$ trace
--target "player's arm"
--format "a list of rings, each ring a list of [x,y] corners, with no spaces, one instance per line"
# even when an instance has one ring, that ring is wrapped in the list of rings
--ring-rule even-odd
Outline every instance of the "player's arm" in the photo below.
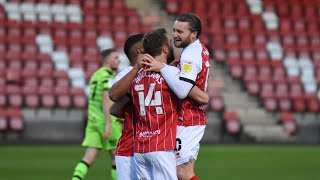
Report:
[[[174,92],[179,99],[183,99],[187,97],[188,94],[194,85],[196,83],[192,83],[185,81],[180,80],[179,77],[180,70],[176,67],[167,65],[159,61],[155,60],[152,56],[149,55],[144,59],[143,64],[150,67],[145,70],[146,71],[151,71],[160,72],[172,91]]]
[[[122,78],[117,82],[113,84],[111,88],[110,87],[109,95],[110,99],[115,102],[120,100],[122,97],[126,95],[132,83],[132,82],[136,75],[139,71],[142,66],[141,60],[142,62],[142,58],[139,54],[137,61],[137,64]]]
[[[188,95],[188,97],[195,101],[201,105],[205,105],[208,104],[209,100],[209,96],[208,93],[200,89],[199,87],[195,86],[191,89],[191,90]]]
[[[195,82],[189,79],[180,77],[179,75],[180,71],[177,67],[167,65],[161,62],[157,61],[150,56],[142,63],[150,67],[145,71],[153,71],[160,72],[169,86],[172,91],[176,94],[179,99],[183,99],[187,97],[187,96],[198,103],[202,105],[204,105],[208,103],[209,99],[209,97],[207,93],[196,86],[195,87]]]
[[[110,113],[110,106],[111,102],[109,98],[109,92],[105,90],[103,93],[103,111],[105,116],[105,120],[106,124],[105,129],[104,139],[108,139],[108,136],[109,138],[111,132],[110,123],[110,118],[111,120]]]
[[[125,105],[129,102],[130,98],[127,96],[123,96],[120,100],[112,104],[110,110],[110,114],[118,118],[124,118],[124,114],[123,109]]]

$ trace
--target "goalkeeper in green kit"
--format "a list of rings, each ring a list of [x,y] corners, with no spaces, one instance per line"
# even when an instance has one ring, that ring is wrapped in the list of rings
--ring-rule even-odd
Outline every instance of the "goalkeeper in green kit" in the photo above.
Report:
[[[95,162],[99,154],[99,150],[105,150],[109,151],[112,161],[112,167],[111,172],[112,180],[116,180],[116,167],[114,157],[115,150],[122,131],[121,123],[117,119],[117,118],[110,115],[109,110],[111,106],[111,102],[108,91],[112,84],[119,62],[119,54],[116,49],[106,49],[101,52],[102,67],[97,70],[92,76],[90,82],[90,95],[88,98],[88,119],[86,128],[85,137],[83,141],[82,146],[86,147],[85,153],[81,161],[77,164],[73,173],[72,180],[80,180],[84,179],[88,171],[90,166]]]

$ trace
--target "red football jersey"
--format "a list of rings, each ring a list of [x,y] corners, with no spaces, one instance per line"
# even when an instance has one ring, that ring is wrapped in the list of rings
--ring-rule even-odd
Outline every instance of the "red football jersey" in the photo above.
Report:
[[[206,91],[207,87],[209,72],[210,61],[209,57],[209,53],[206,47],[198,40],[197,40],[185,48],[182,52],[180,58],[180,62],[177,67],[180,69],[180,79],[189,82],[193,83],[202,90]],[[206,125],[206,115],[205,111],[204,106],[200,105],[188,97],[182,100],[179,100],[179,117],[178,126],[189,126]]]
[[[137,112],[136,133],[135,139],[134,152],[142,153],[158,151],[174,150],[176,143],[176,130],[178,115],[178,110],[177,106],[178,100],[174,93],[170,89],[163,78],[160,73],[152,72],[144,72],[142,68],[133,81],[130,91],[132,97],[132,101]]]
[[[133,103],[129,103],[123,108],[124,114],[124,119],[125,119],[121,137],[120,138],[118,142],[117,147],[115,153],[118,156],[133,156],[134,137],[135,133],[135,125],[136,113],[132,104]],[[117,82],[129,72],[132,68],[132,66],[130,66],[125,69],[119,73],[117,75],[114,81],[115,82]]]
[[[136,114],[133,106],[132,103],[128,103],[124,108],[124,119],[125,117],[124,126],[122,132],[122,134],[118,142],[116,150],[115,155],[120,156],[133,156],[134,137],[135,133],[135,124]]]

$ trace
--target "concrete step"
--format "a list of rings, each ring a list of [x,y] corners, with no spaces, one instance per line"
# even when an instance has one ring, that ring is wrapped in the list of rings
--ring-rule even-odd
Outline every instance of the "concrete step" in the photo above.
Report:
[[[248,108],[257,108],[258,106],[257,102],[252,100],[246,93],[240,92],[231,93],[227,92],[223,92],[225,104],[228,108]]]
[[[320,125],[320,114],[316,113],[295,113],[294,116],[298,125]]]
[[[270,125],[266,126],[264,125],[245,125],[243,128],[243,132],[248,136],[253,139],[257,142],[266,143],[275,143],[292,142],[293,140],[293,138],[286,134],[283,130],[282,126],[278,125]]]
[[[218,143],[221,138],[221,130],[222,124],[221,126],[221,121],[218,114],[213,112],[207,112],[207,122],[205,132],[203,137],[201,141],[201,143]]]
[[[251,124],[266,125],[270,125],[275,124],[274,118],[270,115],[266,113],[263,109],[255,108],[251,109],[241,108],[233,108],[235,109],[230,109],[236,112],[240,118],[241,123],[244,124]]]

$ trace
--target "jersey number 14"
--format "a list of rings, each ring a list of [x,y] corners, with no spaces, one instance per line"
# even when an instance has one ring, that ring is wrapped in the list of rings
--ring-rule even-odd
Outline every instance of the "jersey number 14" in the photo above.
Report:
[[[139,104],[140,111],[140,115],[145,116],[146,114],[146,107],[151,106],[155,106],[157,115],[158,114],[163,114],[163,110],[161,106],[162,105],[161,92],[159,91],[154,92],[155,85],[156,85],[155,83],[151,83],[149,86],[149,89],[146,97],[145,98],[144,89],[144,85],[142,84],[136,85],[134,90],[138,92]],[[151,98],[154,97],[154,99]]]

